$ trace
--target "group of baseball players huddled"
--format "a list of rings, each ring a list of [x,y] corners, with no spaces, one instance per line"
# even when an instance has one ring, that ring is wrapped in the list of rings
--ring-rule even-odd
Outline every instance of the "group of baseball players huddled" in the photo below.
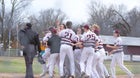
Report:
[[[41,46],[42,52],[40,53],[44,61],[45,62],[41,63],[42,67],[42,73],[39,75],[42,77],[46,77],[44,76],[48,73],[50,78],[54,78],[55,68],[56,67],[58,68],[60,76],[60,78],[111,78],[116,78],[115,68],[116,62],[120,67],[121,69],[127,73],[129,78],[133,78],[134,74],[132,73],[124,66],[123,61],[123,57],[124,55],[123,50],[122,41],[120,37],[120,31],[117,30],[113,31],[114,41],[114,45],[105,44],[107,45],[105,46],[112,49],[111,52],[108,52],[108,56],[112,54],[112,60],[110,66],[111,72],[110,70],[111,75],[109,74],[107,69],[105,65],[104,64],[104,60],[106,56],[106,53],[103,46],[103,41],[99,35],[100,31],[100,26],[96,25],[98,24],[93,24],[92,26],[86,25],[77,28],[76,33],[72,30],[72,23],[71,21],[67,21],[66,24],[58,25],[55,29],[54,27],[50,27],[46,32],[41,42]]]

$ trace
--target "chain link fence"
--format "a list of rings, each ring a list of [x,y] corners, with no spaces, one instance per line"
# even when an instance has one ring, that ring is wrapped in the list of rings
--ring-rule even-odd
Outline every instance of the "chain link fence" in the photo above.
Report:
[[[0,56],[5,56],[14,57],[23,56],[23,54],[22,50],[18,49],[7,49],[5,52],[1,47],[0,50]]]

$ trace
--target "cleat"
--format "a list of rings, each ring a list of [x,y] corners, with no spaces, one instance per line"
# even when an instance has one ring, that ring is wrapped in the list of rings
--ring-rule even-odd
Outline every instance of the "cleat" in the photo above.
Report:
[[[63,76],[59,77],[62,78],[66,78]]]
[[[105,78],[110,78],[110,76],[106,76]]]
[[[90,78],[89,75],[85,75],[84,78]]]
[[[71,75],[73,76],[68,77],[71,78],[75,78],[75,76]]]
[[[85,75],[85,72],[82,72],[81,74],[81,78]]]
[[[130,78],[134,78],[134,74],[132,74],[128,77]]]

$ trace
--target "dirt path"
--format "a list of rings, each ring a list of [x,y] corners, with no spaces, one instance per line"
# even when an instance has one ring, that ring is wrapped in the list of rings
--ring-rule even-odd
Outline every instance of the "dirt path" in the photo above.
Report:
[[[24,74],[11,73],[0,73],[0,78],[24,78]],[[128,76],[124,75],[118,75],[117,78],[128,78]],[[140,74],[138,74],[133,77],[135,78],[140,78]],[[35,78],[40,78],[39,75],[35,75]],[[57,75],[55,75],[55,78],[59,78],[59,76]],[[43,78],[49,78],[47,74],[46,77]]]

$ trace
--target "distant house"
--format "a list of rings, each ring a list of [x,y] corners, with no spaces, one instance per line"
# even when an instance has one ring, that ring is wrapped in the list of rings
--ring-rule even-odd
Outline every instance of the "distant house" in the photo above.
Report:
[[[131,57],[131,61],[133,57],[133,55],[140,55],[140,37],[121,37],[123,42],[123,44],[122,44],[124,47],[124,52],[125,54],[129,54]],[[111,49],[108,48],[104,45],[107,44],[113,44],[114,38],[113,36],[107,36],[101,35],[102,40],[103,38],[104,46],[106,51],[110,51]]]

